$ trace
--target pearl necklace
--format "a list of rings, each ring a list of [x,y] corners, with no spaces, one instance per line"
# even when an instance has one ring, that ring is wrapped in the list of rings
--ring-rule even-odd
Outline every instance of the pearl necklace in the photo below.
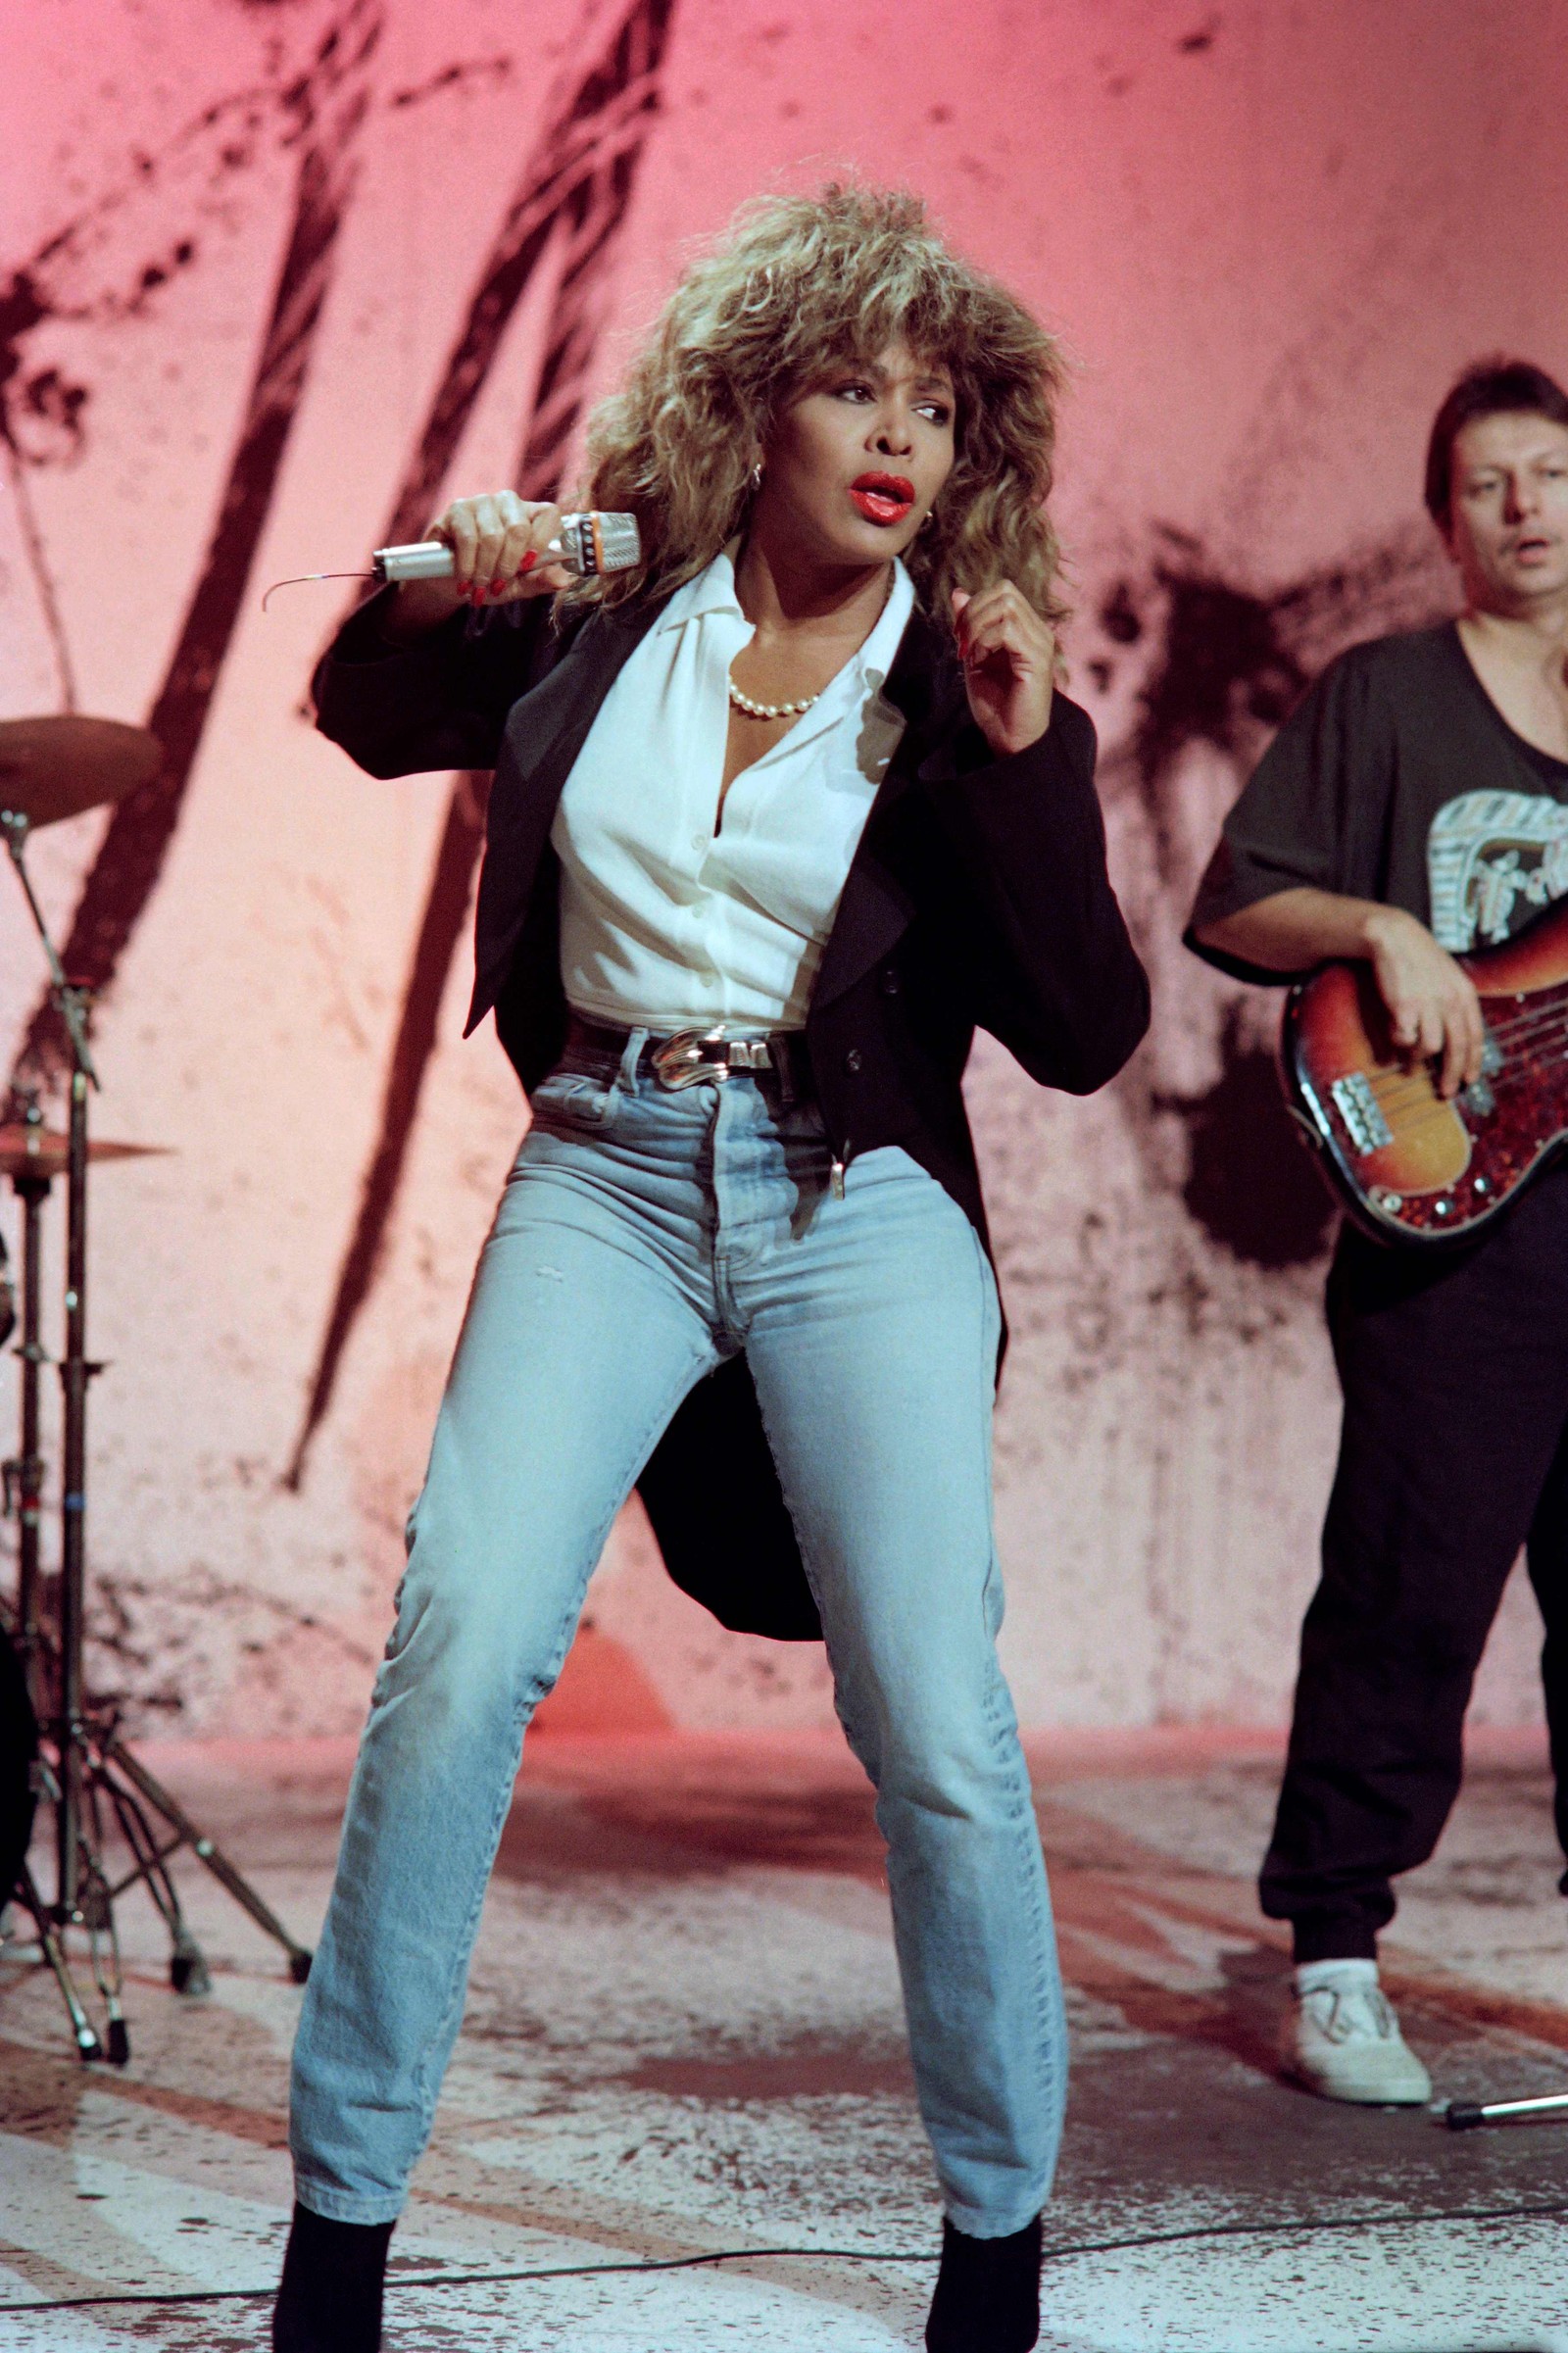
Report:
[[[823,690],[805,698],[773,704],[760,703],[750,698],[729,678],[728,683],[728,698],[731,706],[750,717],[769,721],[802,715],[815,704]],[[886,611],[893,585],[893,568],[890,564],[879,617]]]
[[[728,695],[731,706],[751,717],[761,720],[773,720],[801,715],[811,708],[822,691],[806,698],[774,704],[757,702],[747,696],[730,680],[728,686]]]

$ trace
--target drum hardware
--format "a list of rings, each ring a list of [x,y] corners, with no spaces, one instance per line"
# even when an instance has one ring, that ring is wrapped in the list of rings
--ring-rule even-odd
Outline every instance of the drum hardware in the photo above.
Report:
[[[37,1788],[56,1817],[54,1892],[48,1900],[25,1863],[15,1893],[35,1924],[40,1950],[56,1978],[80,2058],[123,2063],[129,2055],[115,1912],[117,1899],[136,1884],[144,1885],[171,1933],[171,1982],[176,1990],[195,1995],[211,1985],[204,1958],[186,1924],[167,1863],[187,1845],[260,1927],[284,1948],[294,1982],[304,1983],[312,1959],[213,1841],[122,1742],[116,1712],[91,1702],[84,1688],[87,1392],[99,1366],[86,1355],[88,1161],[132,1156],[152,1148],[88,1142],[88,1094],[99,1085],[86,1034],[91,992],[67,978],[32,888],[24,854],[30,829],[122,797],[156,774],[162,757],[155,738],[115,722],[67,717],[0,723],[0,827],[46,958],[53,1001],[72,1048],[68,1129],[64,1136],[47,1132],[35,1098],[25,1100],[23,1119],[0,1130],[0,1174],[9,1174],[24,1204],[21,1445],[4,1473],[7,1506],[14,1499],[19,1528],[17,1607],[0,1615],[14,1637],[43,1736]],[[56,1174],[67,1179],[66,1346],[58,1366],[63,1390],[61,1556],[56,1624],[45,1625],[39,1553],[43,1480],[39,1436],[41,1209]],[[100,2038],[74,1977],[67,1942],[72,1931],[84,1933],[106,2032]],[[130,1869],[112,1883],[105,1862],[105,1833],[111,1819],[130,1853]]]

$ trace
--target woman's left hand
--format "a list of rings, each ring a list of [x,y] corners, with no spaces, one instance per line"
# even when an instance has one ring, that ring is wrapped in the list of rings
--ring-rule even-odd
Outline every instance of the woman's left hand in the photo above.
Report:
[[[971,711],[992,750],[1002,756],[1019,753],[1044,736],[1050,720],[1057,647],[1054,633],[1012,583],[1004,580],[975,594],[954,589],[952,603]]]

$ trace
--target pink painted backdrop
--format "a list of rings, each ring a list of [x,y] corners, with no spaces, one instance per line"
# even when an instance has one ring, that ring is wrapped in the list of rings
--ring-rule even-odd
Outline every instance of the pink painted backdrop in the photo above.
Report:
[[[9,11],[0,164],[0,716],[67,707],[157,723],[178,758],[145,803],[40,834],[33,865],[48,910],[102,977],[100,1130],[172,1148],[94,1182],[93,1562],[96,1681],[168,1730],[341,1731],[360,1719],[398,1572],[401,1531],[477,1249],[522,1115],[493,1035],[460,1045],[474,805],[462,779],[374,784],[310,732],[301,695],[342,592],[297,587],[260,611],[268,580],[361,562],[404,501],[415,523],[439,491],[551,477],[686,253],[749,194],[848,171],[918,186],[956,241],[1015,285],[1063,335],[1077,366],[1063,435],[1058,511],[1071,562],[1073,684],[1099,721],[1114,868],[1157,987],[1155,1033],[1122,1081],[1089,1104],[1043,1096],[983,1046],[970,1085],[1014,1334],[998,1437],[1007,1665],[1029,1724],[1281,1718],[1334,1443],[1334,1392],[1317,1310],[1328,1216],[1272,1100],[1272,1003],[1206,974],[1176,944],[1182,911],[1220,816],[1272,721],[1340,643],[1446,609],[1450,583],[1418,515],[1420,452],[1432,407],[1458,366],[1505,346],[1568,374],[1552,235],[1568,191],[1568,61],[1556,0],[1234,3],[746,0],[35,0]],[[665,1584],[634,1511],[612,1537],[554,1720],[799,1725],[830,1713],[820,1654],[725,1638]],[[0,927],[0,1026],[11,1064],[53,1084],[34,949],[16,903]],[[1506,1721],[1535,1714],[1530,1604],[1514,1592],[1483,1673],[1482,1710]]]

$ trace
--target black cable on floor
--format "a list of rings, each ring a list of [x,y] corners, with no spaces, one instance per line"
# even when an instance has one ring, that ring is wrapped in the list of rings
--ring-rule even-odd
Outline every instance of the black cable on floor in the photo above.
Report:
[[[441,2273],[418,2277],[388,2273],[386,2290],[483,2285],[677,2271],[730,2263],[797,2259],[880,2264],[936,2264],[939,2252],[933,2247],[917,2253],[858,2248],[785,2246],[730,2248],[670,2258],[651,2258],[490,2272]],[[1412,2214],[1405,2211],[1314,2220],[1220,2224],[1048,2248],[1043,2259],[1047,2265],[1084,2257],[1216,2238],[1298,2236],[1429,2224],[1560,2218],[1568,2214],[1568,2200],[1546,2204],[1440,2210]],[[270,2301],[275,2287],[258,2289],[113,2292],[99,2295],[0,2303],[0,2313],[15,2313],[122,2306],[202,2306],[224,2301]]]

